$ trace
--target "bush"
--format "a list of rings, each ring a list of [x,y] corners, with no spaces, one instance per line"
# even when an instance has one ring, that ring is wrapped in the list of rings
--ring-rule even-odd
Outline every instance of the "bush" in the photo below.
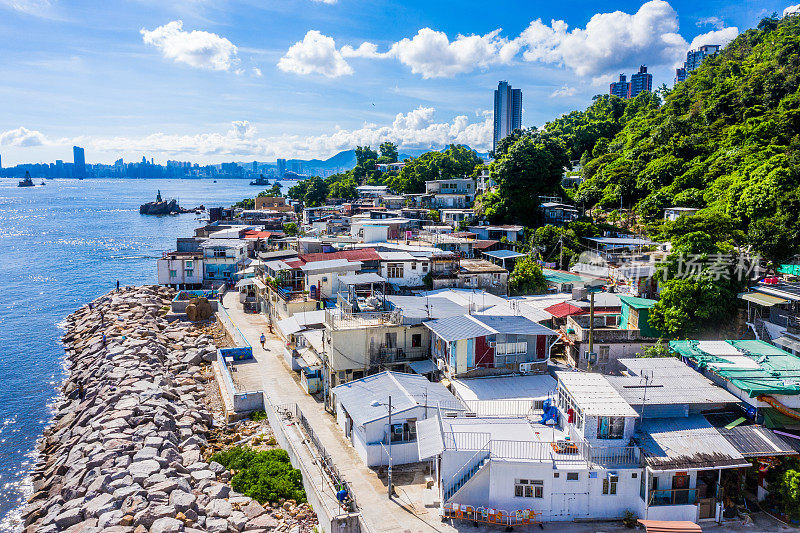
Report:
[[[306,501],[306,494],[303,488],[301,472],[291,466],[287,452],[280,449],[264,451],[256,451],[240,445],[214,454],[211,459],[236,472],[231,481],[232,489],[252,498],[261,503],[276,502],[281,498],[294,500],[301,503]]]
[[[264,410],[257,410],[250,413],[249,417],[251,420],[256,422],[261,421],[267,419],[267,416]]]

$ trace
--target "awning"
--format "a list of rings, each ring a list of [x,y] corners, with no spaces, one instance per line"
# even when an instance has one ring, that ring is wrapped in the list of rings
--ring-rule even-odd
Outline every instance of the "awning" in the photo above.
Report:
[[[254,278],[246,278],[237,282],[235,286],[236,288],[240,288],[254,284]]]
[[[751,292],[747,293],[742,293],[738,295],[739,298],[762,306],[770,307],[777,304],[783,304],[788,303],[788,300],[763,293],[757,292]]]
[[[420,461],[434,457],[444,451],[444,446],[440,421],[438,415],[431,418],[417,421],[416,425],[418,452]]]
[[[647,520],[639,519],[638,522],[645,526],[647,533],[702,533],[702,528],[696,523],[688,521],[673,521]]]
[[[425,360],[408,362],[408,364],[412,371],[418,374],[422,375],[427,374],[433,372],[437,370],[436,366],[430,358]]]
[[[789,337],[782,336],[777,338],[773,340],[773,343],[784,348],[800,353],[800,341],[796,339]]]
[[[260,280],[256,278],[251,278],[253,279],[253,283],[258,289],[262,290],[266,289],[266,285]]]

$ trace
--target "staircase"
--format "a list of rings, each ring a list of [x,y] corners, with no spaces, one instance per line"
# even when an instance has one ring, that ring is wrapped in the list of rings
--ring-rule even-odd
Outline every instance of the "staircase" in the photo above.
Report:
[[[443,494],[442,502],[446,502],[451,498],[490,461],[490,451],[487,445],[476,453],[471,460],[466,463],[451,479],[449,483],[445,486],[445,490]]]

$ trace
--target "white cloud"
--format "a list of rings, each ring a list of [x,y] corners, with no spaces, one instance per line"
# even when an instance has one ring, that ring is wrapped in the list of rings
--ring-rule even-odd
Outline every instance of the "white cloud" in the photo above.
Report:
[[[283,57],[279,60],[278,66],[281,70],[303,75],[318,74],[331,78],[352,74],[353,70],[343,57],[341,51],[337,49],[334,39],[315,30],[309,30],[303,40],[292,45]]]
[[[237,47],[229,40],[216,34],[204,31],[194,30],[190,32],[183,30],[183,22],[179,19],[151,30],[142,28],[140,32],[144,43],[158,48],[166,58],[198,68],[214,70],[227,71],[238,64]]]
[[[713,31],[699,35],[693,39],[688,49],[693,50],[703,45],[714,44],[724,47],[726,45],[738,36],[739,32],[738,27],[728,27],[722,29]]]
[[[785,16],[790,15],[800,14],[800,4],[796,4],[798,5],[792,5],[784,9],[782,14],[784,18]]]
[[[331,5],[336,4],[338,0],[311,0],[314,1],[316,3],[321,3]]]
[[[29,130],[23,126],[18,128],[0,133],[0,146],[25,147],[29,147],[40,146],[46,144],[47,140],[41,132],[34,130]]]
[[[445,33],[427,28],[423,28],[411,39],[405,38],[393,44],[389,53],[410,68],[414,74],[421,74],[424,78],[449,77],[510,60],[516,52],[510,52],[508,40],[499,37],[499,29],[483,35],[459,35],[451,42]]]
[[[354,48],[348,45],[343,46],[341,49],[341,53],[343,57],[380,58],[385,57],[389,54],[383,53],[379,53],[377,50],[377,45],[369,42],[363,42],[358,48]]]
[[[724,21],[720,18],[715,16],[700,18],[697,22],[697,26],[700,27],[707,25],[709,25],[719,30],[724,29],[725,25]]]
[[[550,94],[550,97],[558,98],[574,96],[578,90],[574,87],[565,85],[558,89],[557,89]]]
[[[584,28],[569,29],[565,21],[553,20],[548,27],[539,19],[532,22],[518,39],[525,60],[565,65],[581,76],[605,75],[639,64],[659,65],[672,64],[685,55],[687,44],[678,32],[677,14],[670,4],[662,0],[649,0],[635,14],[628,14],[621,11],[595,14]]]
[[[253,66],[252,71],[254,76],[259,77],[259,78],[263,76],[263,74],[260,68],[254,67]]]
[[[122,152],[162,154],[166,157],[206,157],[239,156],[272,158],[277,157],[328,157],[339,151],[353,148],[358,145],[370,145],[374,147],[387,140],[395,142],[402,148],[428,148],[437,149],[452,143],[466,144],[476,149],[487,150],[491,143],[491,112],[487,111],[480,114],[478,121],[472,121],[466,116],[458,116],[449,122],[435,122],[435,108],[420,107],[407,113],[398,113],[390,125],[366,124],[356,129],[338,129],[331,133],[309,136],[285,135],[270,137],[258,137],[256,128],[247,121],[235,121],[226,133],[204,133],[192,135],[174,135],[158,133],[139,138],[118,137],[103,139],[84,139],[84,144],[94,151],[111,152],[115,157]]]
[[[39,16],[48,11],[51,6],[50,0],[0,0],[0,6],[6,6],[14,10],[31,15]]]

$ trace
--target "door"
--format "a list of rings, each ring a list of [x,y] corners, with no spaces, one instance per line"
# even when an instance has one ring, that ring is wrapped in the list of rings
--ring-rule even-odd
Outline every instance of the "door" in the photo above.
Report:
[[[675,474],[672,480],[673,498],[673,504],[678,505],[689,504],[689,490],[690,478],[688,474]]]
[[[553,517],[564,517],[572,519],[584,517],[588,516],[589,493],[551,493],[551,511]]]

